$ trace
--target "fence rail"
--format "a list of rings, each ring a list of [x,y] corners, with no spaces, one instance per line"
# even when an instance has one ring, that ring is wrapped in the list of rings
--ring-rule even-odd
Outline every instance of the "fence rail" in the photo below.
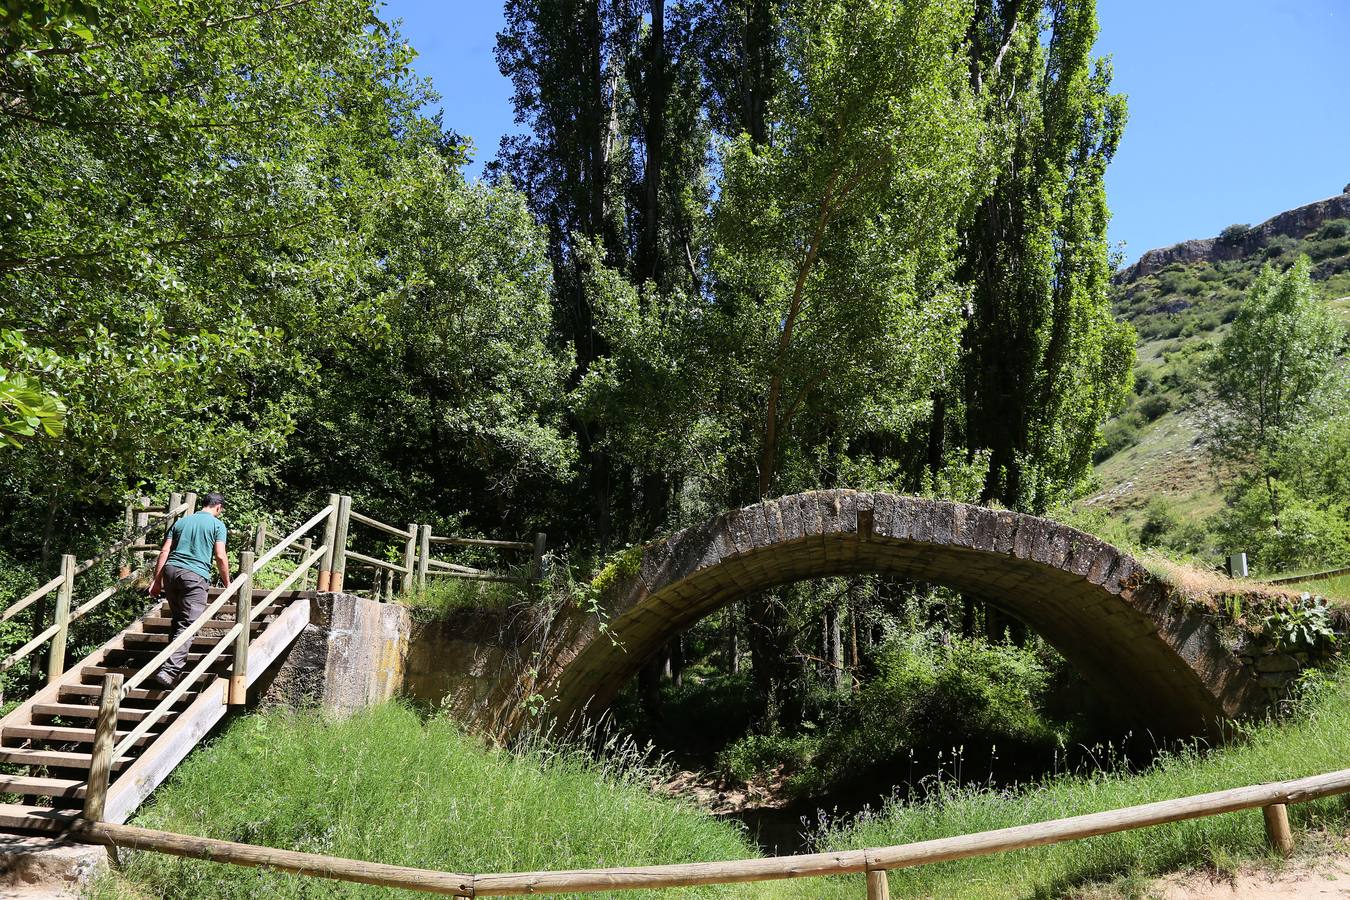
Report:
[[[429,575],[525,585],[542,577],[546,535],[538,534],[533,544],[527,542],[433,535],[430,525],[410,523],[400,528],[353,509],[351,496],[331,494],[324,510],[287,535],[280,534],[269,521],[259,523],[249,532],[232,531],[231,544],[252,544],[239,553],[241,577],[248,578],[283,556],[292,570],[285,583],[309,589],[309,571],[317,567],[316,583],[320,590],[350,591],[345,577],[348,560],[373,572],[369,594],[376,600],[387,600],[426,585]],[[32,638],[0,661],[2,674],[50,643],[46,660],[48,682],[62,675],[70,626],[149,572],[155,558],[146,554],[160,548],[159,538],[149,539],[158,528],[166,530],[179,518],[197,510],[196,493],[171,493],[163,504],[144,498],[126,505],[123,535],[111,545],[81,561],[71,554],[62,555],[60,573],[0,611],[0,622],[9,621],[29,609],[35,612]],[[483,570],[430,557],[433,544],[511,551],[534,550],[528,577]],[[352,523],[401,542],[398,562],[350,548]],[[75,600],[79,581],[100,563],[117,558],[119,577],[86,600]],[[128,677],[122,691],[136,689],[177,648],[200,628],[198,624],[154,657],[146,670]],[[208,618],[240,589],[235,584],[210,605]],[[318,542],[312,533],[319,523],[326,525]],[[248,564],[244,565],[245,553],[252,553]]]
[[[1337,577],[1350,574],[1350,565],[1320,572],[1266,579],[1267,584],[1294,584]]]
[[[0,622],[7,621],[56,592],[56,603],[53,623],[39,631],[26,643],[0,661],[0,672],[7,671],[51,640],[52,645],[47,657],[48,680],[56,680],[64,670],[66,646],[70,625],[116,594],[144,571],[144,565],[130,571],[123,565],[121,575],[112,586],[104,589],[72,610],[78,577],[92,571],[99,563],[135,548],[158,523],[154,517],[172,522],[178,516],[195,507],[196,495],[188,494],[185,501],[175,494],[167,505],[156,507],[142,505],[139,509],[145,520],[138,522],[131,515],[132,507],[128,506],[128,532],[111,546],[78,563],[74,555],[66,554],[61,557],[61,573],[54,578],[9,606],[0,615]]]
[[[303,875],[464,897],[505,896],[548,892],[573,893],[666,888],[856,874],[865,874],[868,900],[888,900],[887,871],[1062,842],[1237,811],[1262,808],[1269,842],[1286,856],[1292,849],[1286,805],[1350,792],[1350,768],[1316,776],[1226,790],[998,830],[886,847],[740,860],[636,867],[474,875],[388,865],[317,854],[303,853],[87,820],[76,821],[68,835],[81,842],[150,851],[244,866],[263,866]]]

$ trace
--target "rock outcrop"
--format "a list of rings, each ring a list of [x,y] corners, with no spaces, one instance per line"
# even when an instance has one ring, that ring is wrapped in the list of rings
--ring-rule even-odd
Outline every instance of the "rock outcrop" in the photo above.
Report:
[[[1116,273],[1112,280],[1118,284],[1128,284],[1175,263],[1228,261],[1247,257],[1278,236],[1302,238],[1329,220],[1350,217],[1350,184],[1342,194],[1281,213],[1245,231],[1212,238],[1189,240],[1175,245],[1146,251],[1136,263]]]

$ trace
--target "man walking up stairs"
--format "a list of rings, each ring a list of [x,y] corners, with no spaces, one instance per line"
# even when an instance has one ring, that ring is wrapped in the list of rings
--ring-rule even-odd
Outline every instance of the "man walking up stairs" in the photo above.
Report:
[[[227,530],[220,520],[224,499],[218,492],[205,495],[201,511],[181,519],[172,526],[160,550],[149,592],[151,597],[158,598],[162,591],[170,606],[172,625],[171,639],[176,638],[204,613],[207,604],[213,559],[225,588],[230,584],[230,570],[226,552]],[[169,688],[176,684],[187,662],[191,641],[176,650],[151,680],[159,687]]]

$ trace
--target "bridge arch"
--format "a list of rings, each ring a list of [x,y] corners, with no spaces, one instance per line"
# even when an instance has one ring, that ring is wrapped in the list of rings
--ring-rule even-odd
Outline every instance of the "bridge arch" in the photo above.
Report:
[[[637,669],[669,639],[738,597],[801,580],[862,573],[890,574],[956,588],[1019,618],[1059,650],[1097,689],[1097,694],[1119,714],[1164,734],[1219,734],[1222,722],[1261,706],[1267,698],[1258,675],[1226,646],[1213,620],[1128,554],[1076,529],[1037,517],[954,502],[840,489],[791,495],[734,510],[642,548],[603,592],[596,611],[565,610],[554,623],[547,649],[538,658],[538,689],[560,718],[603,710]]]

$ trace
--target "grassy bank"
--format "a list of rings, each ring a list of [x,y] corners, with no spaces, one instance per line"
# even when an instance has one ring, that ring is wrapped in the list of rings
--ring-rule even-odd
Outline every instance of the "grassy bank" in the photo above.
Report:
[[[1208,756],[1190,752],[1171,754],[1142,773],[1059,778],[1012,792],[965,790],[936,785],[924,802],[891,805],[864,821],[824,831],[819,837],[820,846],[835,849],[883,846],[983,831],[1275,780],[1305,776],[1345,768],[1350,762],[1345,750],[1350,732],[1350,672],[1343,672],[1310,689],[1297,716],[1284,725],[1265,724],[1252,729],[1243,742]],[[1044,847],[893,872],[890,877],[892,895],[904,897],[1018,898],[1059,896],[1078,885],[1125,876],[1143,876],[1207,864],[1226,869],[1234,860],[1266,854],[1261,813],[1252,810]],[[1342,797],[1290,808],[1295,831],[1320,824],[1343,829],[1350,821],[1350,804]],[[857,897],[857,886],[852,879],[835,879],[794,884],[799,897]]]
[[[643,770],[628,753],[603,766],[572,752],[529,749],[513,753],[489,750],[441,718],[425,722],[405,707],[390,703],[335,724],[316,716],[276,712],[239,718],[219,740],[189,758],[133,823],[172,831],[381,862],[469,873],[728,859],[755,855],[738,830],[684,804],[650,795]],[[98,887],[100,897],[245,898],[390,896],[384,889],[142,853],[124,854],[125,874]],[[705,888],[660,896],[765,896],[763,890]]]

